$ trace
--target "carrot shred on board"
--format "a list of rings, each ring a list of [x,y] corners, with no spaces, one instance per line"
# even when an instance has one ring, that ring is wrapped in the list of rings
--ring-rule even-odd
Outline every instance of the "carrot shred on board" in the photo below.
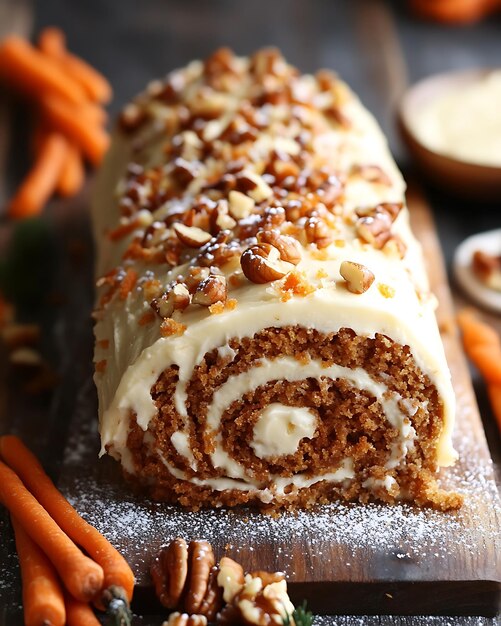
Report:
[[[87,554],[103,568],[104,574],[103,590],[113,586],[122,587],[129,601],[132,597],[134,585],[134,574],[123,557],[99,531],[85,521],[57,489],[45,472],[37,459],[18,437],[10,435],[0,436],[0,455],[4,460],[20,477],[32,493],[51,517],[70,538],[85,550]]]
[[[102,588],[103,580],[103,570],[98,564],[83,554],[73,541],[68,537],[44,508],[28,490],[14,471],[0,460],[0,500],[23,527],[33,540],[41,548],[55,568],[68,591],[76,598],[82,601],[91,601]]]
[[[481,345],[501,346],[501,340],[496,330],[489,325],[481,321],[471,309],[463,309],[457,314],[457,318],[463,337],[463,341],[467,351],[470,346],[483,344]]]
[[[501,384],[488,384],[488,393],[491,406],[499,428],[501,433]]]
[[[76,600],[67,594],[65,595],[66,617],[66,626],[100,626],[100,624],[92,609],[88,603],[83,603]]]
[[[66,136],[78,146],[93,165],[98,165],[101,161],[107,149],[109,142],[109,138],[106,132],[85,115],[85,107],[80,108],[69,103],[63,99],[49,95],[42,99],[42,110],[48,121],[52,126]]]
[[[14,528],[16,545],[21,573],[22,580],[23,602],[24,622],[26,626],[42,626],[46,624],[53,626],[64,626],[66,619],[66,614],[62,588],[52,565],[43,552],[24,530],[16,518],[12,517],[12,524]]]
[[[109,102],[112,96],[112,89],[110,84],[106,78],[92,66],[79,57],[69,52],[66,47],[65,37],[62,31],[55,27],[48,27],[40,33],[38,44],[41,51],[59,62],[60,66],[77,82],[78,82],[91,100],[96,102],[103,103]]]
[[[4,39],[0,46],[0,76],[22,92],[32,95],[37,99],[46,93],[52,93],[75,105],[85,102],[87,96],[81,85],[77,82],[52,59],[35,48],[30,43],[18,36],[12,35]]]
[[[51,133],[42,139],[38,155],[32,168],[9,203],[8,212],[12,218],[24,218],[39,214],[54,191],[68,152],[68,143],[60,133]]]
[[[81,188],[83,184],[85,175],[84,165],[82,159],[79,149],[73,144],[69,144],[66,159],[62,166],[55,190],[63,197],[69,197],[75,195]]]

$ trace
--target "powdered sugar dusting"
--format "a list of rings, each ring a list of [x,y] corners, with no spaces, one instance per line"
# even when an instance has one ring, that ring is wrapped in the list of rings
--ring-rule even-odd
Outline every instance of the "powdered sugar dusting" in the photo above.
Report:
[[[447,472],[447,486],[465,494],[466,502],[461,511],[446,514],[405,505],[359,504],[334,503],[311,512],[284,514],[277,518],[251,511],[207,510],[195,513],[184,511],[176,506],[156,503],[134,495],[121,479],[118,467],[110,458],[97,461],[98,442],[93,385],[90,380],[82,389],[73,421],[61,488],[80,512],[126,554],[138,577],[138,583],[147,583],[149,562],[158,546],[177,536],[208,539],[220,555],[224,552],[238,557],[247,568],[260,567],[259,550],[271,545],[275,568],[284,570],[291,580],[306,580],[331,575],[330,579],[353,580],[361,576],[365,579],[432,579],[447,578],[448,564],[459,555],[474,562],[479,551],[492,550],[491,555],[501,554],[501,508],[491,462],[479,453],[479,445],[471,433],[458,429],[455,444],[463,461]],[[298,560],[297,545],[303,546],[304,554]],[[493,578],[499,563],[492,562]]]

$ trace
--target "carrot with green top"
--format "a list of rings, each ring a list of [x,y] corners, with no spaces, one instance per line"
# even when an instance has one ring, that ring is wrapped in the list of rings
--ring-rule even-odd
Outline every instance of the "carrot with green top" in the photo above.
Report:
[[[61,30],[55,27],[48,27],[41,32],[38,43],[40,50],[45,54],[52,58],[60,64],[61,68],[71,76],[75,81],[79,83],[89,98],[93,101],[101,103],[105,103],[109,102],[112,96],[112,89],[110,84],[104,76],[94,68],[79,57],[69,52],[66,47],[66,42],[64,34]]]
[[[34,165],[9,203],[8,210],[10,217],[17,218],[25,218],[39,214],[55,189],[68,152],[68,144],[64,137],[58,133],[48,133],[43,138]]]
[[[123,557],[99,531],[85,521],[57,489],[45,472],[37,459],[18,437],[11,435],[0,437],[0,455],[3,459],[19,476],[31,492],[51,517],[71,539],[85,550],[87,554],[101,566],[104,572],[103,590],[114,587],[122,588],[129,602],[132,598],[134,583],[134,574]]]
[[[75,105],[85,102],[87,96],[81,85],[77,82],[52,59],[35,48],[30,43],[18,36],[12,35],[4,39],[0,46],[0,77],[20,91],[31,95],[38,99],[45,93],[52,93]]]
[[[46,555],[57,571],[63,583],[71,594],[76,598],[82,601],[90,601],[100,592],[103,582],[103,571],[100,565],[88,558],[63,531],[49,514],[37,500],[28,490],[14,471],[0,460],[0,500],[34,541]]]
[[[100,623],[89,604],[80,602],[76,600],[67,594],[65,595],[66,617],[66,626],[100,626]]]
[[[47,120],[53,128],[59,131],[78,146],[93,165],[99,165],[108,147],[109,138],[106,132],[95,123],[85,112],[85,108],[80,108],[69,103],[65,100],[48,94],[42,101],[42,110]]]
[[[24,621],[26,626],[64,626],[66,619],[65,605],[62,588],[54,569],[44,553],[25,531],[16,518],[12,517],[11,521],[14,529],[16,545],[21,573],[22,583]]]

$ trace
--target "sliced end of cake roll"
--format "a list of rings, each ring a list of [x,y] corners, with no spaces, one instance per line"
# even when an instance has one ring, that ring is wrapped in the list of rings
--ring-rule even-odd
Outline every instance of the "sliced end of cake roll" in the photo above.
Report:
[[[438,488],[436,470],[455,461],[451,440],[454,417],[454,395],[434,313],[435,300],[430,294],[420,249],[409,228],[403,182],[377,124],[343,82],[329,72],[302,76],[274,50],[263,50],[243,59],[224,49],[153,84],[125,109],[98,182],[94,202],[94,221],[98,251],[99,292],[96,308],[96,382],[99,397],[102,449],[121,461],[127,475],[140,483],[154,497],[194,508],[252,503],[271,509],[305,507],[334,500],[405,500],[442,509],[458,508],[461,497]]]

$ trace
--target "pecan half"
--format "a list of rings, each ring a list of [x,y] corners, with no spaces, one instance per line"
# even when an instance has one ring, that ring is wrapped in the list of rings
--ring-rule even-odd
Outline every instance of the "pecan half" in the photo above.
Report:
[[[293,264],[281,259],[279,250],[275,247],[269,244],[264,243],[252,246],[245,251],[242,255],[240,261],[243,273],[252,283],[262,284],[274,281],[282,278],[294,268]]]
[[[278,249],[281,259],[290,263],[296,265],[300,262],[302,257],[301,250],[301,246],[297,240],[292,237],[286,235],[282,235],[279,230],[273,229],[271,230],[259,231],[257,234],[257,238],[259,243],[269,244]]]
[[[167,608],[173,609],[177,607],[183,593],[188,573],[188,547],[185,539],[177,538],[172,541],[169,545],[163,548],[155,559],[150,569],[155,589],[156,594],[162,604]]]
[[[205,541],[191,541],[189,547],[189,574],[187,594],[184,601],[185,609],[190,614],[198,613],[208,590],[208,583],[211,570],[215,563],[215,557],[211,545]]]
[[[186,613],[175,612],[169,615],[169,619],[167,621],[163,622],[162,626],[207,626],[207,618],[203,615],[199,614],[189,615]]]
[[[193,296],[192,303],[204,306],[209,306],[218,302],[225,302],[227,298],[227,282],[225,276],[217,274],[211,274],[205,279],[199,283]]]

